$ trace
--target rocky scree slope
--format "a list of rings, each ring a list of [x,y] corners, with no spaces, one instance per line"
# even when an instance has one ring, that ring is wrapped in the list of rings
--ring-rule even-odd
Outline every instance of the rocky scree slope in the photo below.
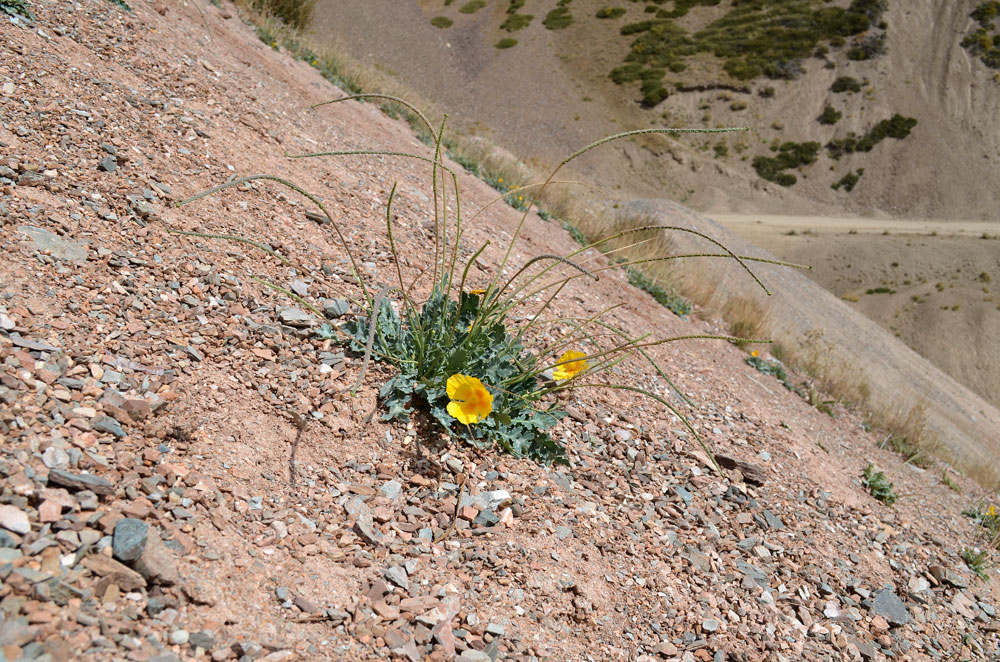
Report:
[[[342,162],[288,162],[281,153],[325,146],[428,152],[407,127],[355,102],[313,113],[308,105],[340,95],[308,67],[262,45],[229,8],[138,2],[131,13],[103,0],[35,2],[35,24],[1,24],[0,235],[8,248],[0,265],[0,645],[7,660],[176,660],[693,660],[988,659],[997,653],[996,587],[975,578],[958,555],[981,539],[961,510],[978,498],[975,486],[955,475],[961,495],[879,447],[850,411],[825,416],[744,364],[742,351],[708,341],[658,348],[655,355],[696,406],[684,412],[717,453],[731,458],[725,476],[715,473],[678,420],[640,400],[582,391],[566,402],[572,413],[553,433],[567,446],[569,466],[549,467],[448,443],[432,431],[368,419],[383,372],[377,367],[356,398],[347,394],[360,362],[312,335],[301,309],[250,276],[264,277],[319,301],[332,320],[348,314],[341,299],[357,296],[343,252],[291,194],[260,182],[177,210],[173,201],[239,173],[277,172],[322,195],[358,257],[370,286],[392,280],[382,219],[388,190],[399,181],[398,213],[405,272],[414,276],[425,259],[431,215],[426,166],[374,157]],[[633,334],[654,328],[667,335],[719,331],[711,323],[678,319],[612,274],[593,285],[567,287],[557,305],[559,315],[587,314],[624,300],[611,319]],[[516,258],[572,247],[562,232],[533,216]],[[903,496],[893,509],[870,498],[857,480],[868,461],[885,470]],[[518,215],[493,206],[468,230],[469,246],[509,233]],[[175,234],[171,230],[249,236],[288,257],[294,268],[248,245]],[[669,396],[665,385],[639,364],[623,364],[623,376]],[[486,186],[463,175],[467,210],[494,198]],[[492,246],[474,274],[483,281],[498,267],[500,252]],[[454,535],[435,543],[458,514]]]

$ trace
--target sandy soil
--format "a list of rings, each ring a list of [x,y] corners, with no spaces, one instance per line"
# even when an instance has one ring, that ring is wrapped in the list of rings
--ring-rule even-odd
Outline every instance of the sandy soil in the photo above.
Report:
[[[712,215],[725,227],[781,258],[813,267],[808,276],[907,344],[925,358],[993,404],[1000,407],[1000,338],[992,331],[1000,325],[1000,297],[996,293],[1000,270],[1000,223],[989,223],[927,220],[918,221],[860,218],[826,218],[754,215]]]
[[[1000,649],[1000,585],[977,580],[959,554],[983,541],[983,529],[961,512],[988,499],[971,481],[944,468],[921,471],[879,445],[855,414],[837,407],[831,417],[746,364],[743,350],[708,339],[649,350],[691,403],[679,399],[644,361],[622,362],[613,379],[655,390],[670,400],[715,451],[739,461],[720,474],[678,419],[651,402],[599,388],[574,390],[563,402],[572,413],[554,429],[570,464],[547,466],[452,442],[436,428],[385,422],[373,414],[388,369],[375,364],[354,395],[362,360],[310,332],[294,302],[258,279],[296,290],[318,305],[337,298],[363,299],[342,245],[351,247],[365,287],[378,290],[396,279],[385,230],[385,203],[398,183],[394,213],[404,277],[415,278],[430,260],[434,228],[426,162],[369,156],[354,160],[290,161],[283,153],[325,146],[431,153],[405,124],[355,101],[312,112],[309,105],[340,94],[307,65],[262,44],[232,8],[135,1],[133,14],[103,0],[36,3],[36,25],[1,24],[0,235],[0,401],[0,641],[5,659],[171,662],[178,660],[338,660],[699,662],[862,659],[990,658]],[[634,336],[719,333],[717,322],[676,317],[611,270],[596,283],[573,281],[548,313],[584,317],[619,303],[608,319]],[[477,285],[494,274],[520,213],[493,205],[467,227],[461,258],[494,239],[470,272]],[[280,173],[323,198],[333,223],[318,224],[301,198],[271,181],[250,182],[178,209],[177,200],[239,174]],[[569,253],[576,246],[563,231],[531,214],[510,266],[541,253]],[[859,481],[868,462],[887,472],[901,498],[892,509],[875,500]],[[496,191],[458,170],[467,214],[494,199]],[[960,414],[979,401],[920,360]],[[250,237],[288,260],[244,243],[185,235],[177,231]],[[557,320],[539,339],[541,351],[567,331]],[[812,289],[792,289],[789,294],[831,309]],[[689,210],[667,206],[671,219],[702,224]]]

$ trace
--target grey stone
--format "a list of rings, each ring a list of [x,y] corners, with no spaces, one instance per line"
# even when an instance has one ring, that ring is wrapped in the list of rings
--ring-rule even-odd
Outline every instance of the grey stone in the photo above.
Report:
[[[306,297],[308,294],[308,289],[309,285],[304,281],[296,279],[291,283],[290,288],[294,293],[302,297]]]
[[[685,488],[681,486],[675,486],[674,491],[682,500],[686,506],[690,506],[693,500],[693,496],[690,491]]]
[[[19,621],[11,619],[0,622],[0,646],[24,646],[33,640],[37,635],[38,631],[38,627],[30,627]]]
[[[149,526],[143,521],[132,518],[123,518],[116,523],[113,534],[112,545],[113,555],[116,560],[126,563],[134,562],[140,558],[146,547],[149,536]]]
[[[710,619],[704,619],[702,626],[703,631],[709,633],[714,633],[719,629],[720,625],[718,620],[709,618]]]
[[[99,169],[109,173],[113,173],[117,168],[117,161],[115,157],[111,156],[103,157],[99,162]]]
[[[24,225],[19,226],[18,230],[29,237],[34,243],[37,250],[42,251],[49,251],[52,256],[58,259],[65,260],[78,264],[84,264],[87,259],[87,250],[86,245],[75,241],[63,238],[47,230],[33,226]]]
[[[65,469],[69,464],[69,454],[64,450],[55,446],[51,446],[42,453],[42,460],[46,467],[52,469]]]
[[[931,565],[928,569],[931,575],[940,583],[948,584],[956,588],[963,589],[968,587],[968,582],[963,579],[960,575],[940,565]]]
[[[212,649],[215,645],[215,638],[211,633],[203,631],[191,633],[189,637],[189,643],[192,648],[201,648],[204,650]]]
[[[114,492],[114,487],[110,482],[103,478],[90,474],[75,474],[57,469],[52,469],[48,475],[48,483],[51,485],[56,485],[76,490],[88,490],[96,494],[105,496],[110,495]]]
[[[335,299],[326,299],[323,303],[322,308],[324,313],[327,317],[332,319],[341,317],[347,313],[350,307],[350,304],[348,300],[341,298]]]
[[[93,419],[91,424],[94,429],[109,433],[117,438],[121,438],[127,435],[117,420],[109,416],[104,415]]]
[[[400,565],[396,565],[388,568],[383,573],[384,577],[394,584],[398,586],[404,590],[409,591],[409,586],[408,575],[406,569]]]
[[[469,495],[463,496],[460,507],[473,506],[481,510],[487,510],[494,511],[505,501],[509,500],[512,496],[505,490],[483,492],[475,496]]]
[[[893,625],[905,625],[911,618],[907,608],[900,598],[890,589],[882,589],[876,593],[872,605],[872,611],[886,619],[887,622]]]
[[[278,315],[280,322],[285,325],[297,328],[307,328],[314,325],[316,322],[312,315],[293,307],[287,307],[279,310]]]
[[[288,600],[290,593],[289,588],[284,586],[280,586],[275,589],[275,594],[278,600],[283,602]]]
[[[390,480],[383,484],[380,489],[380,493],[384,496],[394,501],[400,497],[402,493],[402,486],[397,480]]]
[[[764,519],[771,528],[778,530],[785,528],[785,525],[782,519],[769,511],[766,508],[763,512]]]
[[[487,653],[470,648],[462,652],[458,659],[461,662],[492,662],[492,658]]]

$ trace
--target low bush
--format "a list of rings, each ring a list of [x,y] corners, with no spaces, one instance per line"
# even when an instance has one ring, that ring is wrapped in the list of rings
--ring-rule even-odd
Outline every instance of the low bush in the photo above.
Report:
[[[835,109],[831,105],[827,104],[817,120],[820,123],[826,125],[832,125],[837,123],[842,117],[842,112]]]
[[[839,190],[842,188],[847,192],[851,192],[859,181],[864,172],[864,168],[860,168],[853,172],[849,172],[831,186],[835,190]]]
[[[898,499],[898,495],[895,493],[893,485],[881,471],[876,471],[873,465],[870,463],[864,468],[862,482],[865,487],[873,497],[888,506],[892,506]]]
[[[557,7],[549,12],[543,20],[543,25],[550,30],[557,30],[564,29],[571,25],[574,21],[572,14],[570,12],[569,5],[573,0],[558,0]]]
[[[850,92],[860,92],[862,88],[861,86],[861,82],[854,78],[849,76],[841,76],[836,78],[831,87],[831,91],[835,93]]]
[[[784,171],[802,167],[815,162],[821,146],[818,142],[797,143],[787,142],[780,145],[777,149],[778,155],[774,157],[758,156],[753,159],[752,164],[759,177],[786,187],[793,185],[797,182],[797,178],[793,175]]]
[[[603,19],[609,19],[618,18],[624,15],[627,10],[622,7],[606,7],[597,11],[596,18]]]

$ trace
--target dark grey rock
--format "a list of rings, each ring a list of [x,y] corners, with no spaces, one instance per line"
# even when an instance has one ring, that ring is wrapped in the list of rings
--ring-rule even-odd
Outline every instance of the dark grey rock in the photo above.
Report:
[[[149,535],[149,526],[143,521],[132,518],[123,518],[116,523],[113,534],[112,544],[113,556],[116,560],[126,563],[134,562],[140,558],[146,547]]]
[[[109,416],[104,415],[94,419],[91,424],[94,429],[109,433],[117,438],[121,438],[127,435],[117,420]]]
[[[70,489],[79,490],[87,490],[95,494],[104,496],[111,495],[114,491],[114,487],[110,482],[103,478],[90,474],[76,474],[57,469],[52,469],[48,475],[48,483],[51,485],[56,485]]]
[[[323,303],[322,310],[327,317],[332,319],[341,317],[349,311],[350,305],[349,301],[341,298],[335,299],[326,299]]]
[[[189,635],[189,645],[193,648],[201,647],[204,650],[212,649],[215,645],[215,637],[209,632],[202,631],[200,632],[194,632]]]
[[[690,506],[693,500],[693,496],[690,491],[685,488],[681,486],[675,486],[674,491],[682,500],[686,506]]]
[[[112,156],[108,156],[103,158],[99,160],[99,169],[109,173],[113,173],[117,168],[117,159]]]
[[[779,530],[785,528],[785,525],[782,519],[769,511],[770,510],[764,509],[763,514],[764,518],[768,525],[773,529]]]
[[[909,622],[911,617],[905,605],[899,597],[890,589],[882,589],[876,593],[871,608],[873,612],[884,617],[889,624],[899,626],[904,625]]]

